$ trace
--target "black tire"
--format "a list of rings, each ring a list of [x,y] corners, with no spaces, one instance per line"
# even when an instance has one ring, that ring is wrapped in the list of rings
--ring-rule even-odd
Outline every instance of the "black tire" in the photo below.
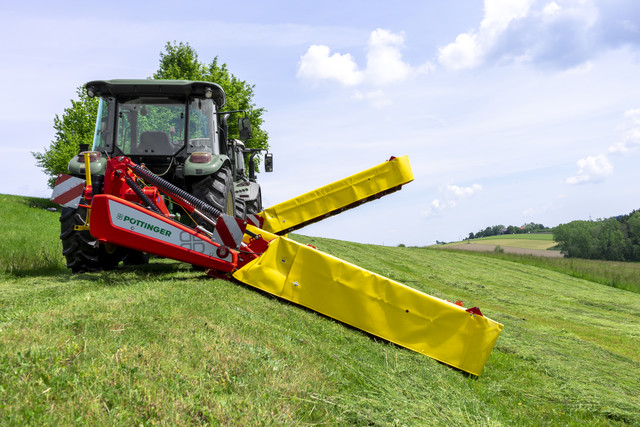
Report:
[[[261,191],[260,189],[256,198],[256,199],[249,201],[246,202],[247,208],[246,213],[249,214],[256,214],[262,212],[263,210]]]
[[[246,217],[248,211],[247,202],[239,198],[236,198],[235,205],[235,215],[236,217],[244,220]]]
[[[231,170],[228,165],[225,165],[215,174],[207,176],[200,180],[194,182],[191,187],[191,194],[197,198],[209,204],[224,213],[231,216],[235,216],[235,195]],[[213,226],[205,220],[199,217],[195,217],[196,222],[208,229],[212,230]]]
[[[125,255],[124,249],[114,245],[100,243],[92,236],[88,230],[75,230],[75,225],[84,225],[86,217],[86,209],[80,206],[76,209],[72,208],[63,207],[60,215],[61,231],[60,237],[62,242],[63,254],[67,261],[67,267],[71,269],[73,273],[86,272],[92,272],[104,270],[111,270],[115,268]]]
[[[149,263],[150,254],[146,252],[142,252],[130,249],[128,249],[123,259],[123,264],[128,266],[135,265],[144,265]]]

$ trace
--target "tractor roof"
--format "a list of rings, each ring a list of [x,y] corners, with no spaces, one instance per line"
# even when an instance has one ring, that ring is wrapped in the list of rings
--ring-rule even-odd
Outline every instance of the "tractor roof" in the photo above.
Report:
[[[211,97],[220,109],[225,103],[225,95],[224,91],[220,85],[211,82],[180,80],[161,80],[139,79],[115,79],[113,80],[101,80],[91,81],[85,84],[85,89],[89,96],[118,96],[122,95],[143,96],[190,96],[206,98]],[[210,90],[210,96],[206,95]]]

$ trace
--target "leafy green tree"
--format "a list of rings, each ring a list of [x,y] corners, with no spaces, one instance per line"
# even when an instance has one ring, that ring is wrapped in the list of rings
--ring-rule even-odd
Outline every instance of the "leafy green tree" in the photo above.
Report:
[[[57,176],[62,173],[67,173],[67,166],[71,158],[77,154],[81,143],[92,144],[95,122],[97,114],[98,102],[97,98],[89,98],[84,91],[82,85],[75,90],[79,100],[71,100],[71,107],[65,109],[62,117],[55,115],[54,122],[55,136],[48,149],[41,152],[32,152],[38,166],[49,176],[48,183],[50,187],[54,186]]]
[[[219,64],[217,55],[209,65],[199,62],[197,52],[187,43],[177,42],[166,44],[164,53],[160,53],[160,63],[158,71],[153,75],[153,79],[181,79],[213,82],[219,84],[226,93],[226,103],[224,110],[230,111],[237,110],[245,110],[250,118],[252,127],[253,136],[247,143],[246,147],[268,149],[268,133],[262,129],[264,108],[256,108],[253,98],[255,85],[251,85],[244,81],[239,79],[229,72],[226,64]],[[230,136],[238,135],[238,122],[232,118],[228,123]]]
[[[592,254],[593,238],[592,234],[590,230],[592,227],[588,221],[573,221],[569,223],[556,226],[553,231],[554,241],[557,242],[561,252],[567,257],[590,258]]]
[[[602,259],[616,261],[622,261],[629,260],[631,249],[630,241],[621,228],[621,223],[614,218],[610,218],[599,222],[594,229],[595,251],[595,257]]]
[[[627,222],[632,254],[631,259],[635,261],[640,261],[640,211],[634,211],[630,216]]]
[[[208,81],[220,84],[226,94],[226,105],[224,110],[247,110],[252,124],[253,136],[247,143],[247,147],[268,149],[268,133],[262,129],[264,109],[256,107],[253,101],[254,86],[239,79],[229,72],[226,64],[218,64],[218,56],[208,65],[199,62],[197,54],[187,43],[166,43],[165,52],[160,53],[160,63],[158,71],[153,75],[152,79],[178,79]],[[67,172],[67,166],[72,157],[77,154],[81,143],[92,145],[98,102],[98,98],[89,98],[81,87],[76,88],[77,100],[71,100],[71,106],[65,109],[62,116],[55,115],[54,122],[55,136],[48,148],[41,152],[33,152],[36,163],[49,176],[48,183],[50,187],[54,185],[58,174]],[[232,118],[229,122],[229,133],[231,137],[239,135],[237,121]]]

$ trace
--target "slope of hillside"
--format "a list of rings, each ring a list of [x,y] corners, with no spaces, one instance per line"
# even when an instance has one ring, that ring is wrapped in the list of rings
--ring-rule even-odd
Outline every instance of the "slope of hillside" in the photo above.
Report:
[[[463,300],[466,306],[479,306],[485,315],[506,325],[481,378],[471,377],[426,357],[382,341],[329,319],[238,284],[212,279],[182,263],[157,259],[143,268],[122,268],[112,272],[72,275],[61,265],[61,256],[46,268],[41,267],[58,245],[57,214],[33,208],[22,200],[0,196],[13,206],[0,214],[3,225],[33,221],[40,225],[2,231],[2,240],[38,242],[23,249],[41,251],[21,257],[7,244],[0,247],[3,264],[10,259],[14,267],[0,269],[0,424],[237,424],[376,424],[599,425],[640,424],[640,295],[573,278],[559,272],[471,254],[416,248],[391,248],[300,236],[293,238],[438,297]]]

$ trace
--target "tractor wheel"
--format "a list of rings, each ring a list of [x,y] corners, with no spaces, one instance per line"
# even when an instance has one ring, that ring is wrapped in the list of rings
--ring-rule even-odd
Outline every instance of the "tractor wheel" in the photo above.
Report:
[[[142,252],[130,249],[128,249],[123,259],[123,264],[128,266],[135,265],[144,265],[149,263],[150,254],[146,252]]]
[[[60,220],[61,226],[61,232],[60,237],[62,242],[63,254],[67,261],[67,267],[71,269],[73,273],[84,272],[91,272],[103,270],[113,270],[123,258],[125,253],[124,249],[115,245],[101,243],[91,235],[88,230],[75,230],[75,225],[84,225],[86,217],[86,209],[82,207],[75,209],[66,207],[62,208]]]
[[[246,219],[247,212],[248,206],[247,202],[239,198],[237,198],[235,202],[235,216],[240,219]]]
[[[235,194],[230,166],[224,165],[216,174],[207,176],[200,180],[193,183],[191,187],[191,194],[197,198],[204,201],[224,213],[231,216],[235,216]],[[194,218],[199,224],[210,230],[213,228],[208,222],[199,218]]]
[[[256,199],[246,202],[247,208],[246,214],[255,214],[259,213],[263,211],[262,200],[261,191],[260,189],[256,198]]]

